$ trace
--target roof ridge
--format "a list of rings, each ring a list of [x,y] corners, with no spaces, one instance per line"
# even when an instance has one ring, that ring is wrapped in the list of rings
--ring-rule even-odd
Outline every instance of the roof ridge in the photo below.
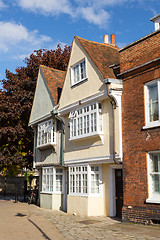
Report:
[[[49,67],[45,65],[41,65],[39,66],[43,68],[44,67],[48,68],[52,70],[63,72],[66,72],[66,70],[61,70],[51,67]]]
[[[74,37],[83,41],[86,41],[92,43],[98,44],[103,46],[110,47],[115,49],[119,49],[120,48],[116,45],[113,45],[109,43],[100,43],[98,42],[85,39],[78,36],[76,36]]]

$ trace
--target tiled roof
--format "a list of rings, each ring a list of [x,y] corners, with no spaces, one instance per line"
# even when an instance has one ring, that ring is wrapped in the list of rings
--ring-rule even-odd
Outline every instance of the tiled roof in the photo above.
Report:
[[[55,105],[57,104],[59,99],[58,98],[58,88],[62,88],[63,86],[63,84],[65,79],[66,71],[62,71],[48,67],[44,66],[45,65],[40,65],[41,71],[42,69],[43,77],[44,77],[46,81],[52,97],[55,104]]]
[[[83,39],[79,37],[75,36],[75,38],[77,38],[85,50],[89,55],[92,60],[95,64],[101,73],[104,79],[109,78],[116,78],[112,68],[109,68],[111,65],[119,63],[119,53],[118,49],[120,49],[115,45],[107,44],[95,42]]]

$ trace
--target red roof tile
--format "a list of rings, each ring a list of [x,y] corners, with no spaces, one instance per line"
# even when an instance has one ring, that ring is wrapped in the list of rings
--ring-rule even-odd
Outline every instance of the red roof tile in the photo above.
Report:
[[[119,53],[118,49],[120,49],[115,45],[107,44],[95,42],[83,39],[79,37],[75,36],[78,40],[82,46],[89,55],[92,60],[95,64],[101,73],[104,79],[109,78],[116,78],[116,77],[113,71],[109,66],[119,63]]]
[[[44,66],[45,65],[40,65],[40,69],[42,70],[43,76],[44,77],[46,81],[51,95],[56,106],[56,103],[57,105],[59,99],[58,98],[58,88],[62,88],[63,86],[64,81],[65,79],[66,71],[63,71],[59,70]]]

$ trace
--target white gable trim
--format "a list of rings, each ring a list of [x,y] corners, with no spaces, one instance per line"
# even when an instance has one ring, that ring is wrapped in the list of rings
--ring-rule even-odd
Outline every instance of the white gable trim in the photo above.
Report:
[[[28,126],[33,126],[41,122],[45,121],[53,116],[53,114],[51,113],[48,114],[34,121],[30,122],[29,122]]]
[[[107,97],[108,93],[108,91],[105,91],[101,92],[97,93],[99,94],[95,94],[84,99],[80,99],[79,101],[75,102],[74,103],[67,106],[59,110],[58,111],[59,115],[62,116],[77,108],[90,103],[94,101],[101,100],[102,100]]]
[[[28,125],[30,126],[47,119],[47,118],[51,117],[51,112],[52,110],[55,106],[53,99],[50,93],[50,91],[44,76],[42,70],[40,66],[39,70],[38,75],[35,92],[30,116],[29,123]]]

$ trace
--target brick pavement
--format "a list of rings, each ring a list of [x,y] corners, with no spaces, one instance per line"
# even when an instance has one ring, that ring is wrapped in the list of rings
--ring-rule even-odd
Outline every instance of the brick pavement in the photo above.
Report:
[[[29,205],[26,203],[13,203],[13,201],[5,201],[0,200],[0,240],[29,239],[35,239],[62,240],[66,239],[69,240],[122,240],[126,239],[129,240],[137,239],[138,240],[160,240],[160,226],[150,226],[140,225],[129,223],[122,223],[119,221],[106,217],[83,217],[71,215],[65,213],[60,211],[53,211],[40,208],[34,205]],[[7,231],[3,231],[2,230],[2,225],[9,229],[11,228],[12,230],[14,225],[18,226],[18,232],[16,235],[18,234],[19,238],[13,238],[15,235],[15,231],[12,235],[12,238],[7,238]],[[4,218],[3,216],[4,214],[6,223],[4,225]],[[9,226],[9,222],[13,227]],[[8,231],[9,232],[11,235],[11,231]]]

